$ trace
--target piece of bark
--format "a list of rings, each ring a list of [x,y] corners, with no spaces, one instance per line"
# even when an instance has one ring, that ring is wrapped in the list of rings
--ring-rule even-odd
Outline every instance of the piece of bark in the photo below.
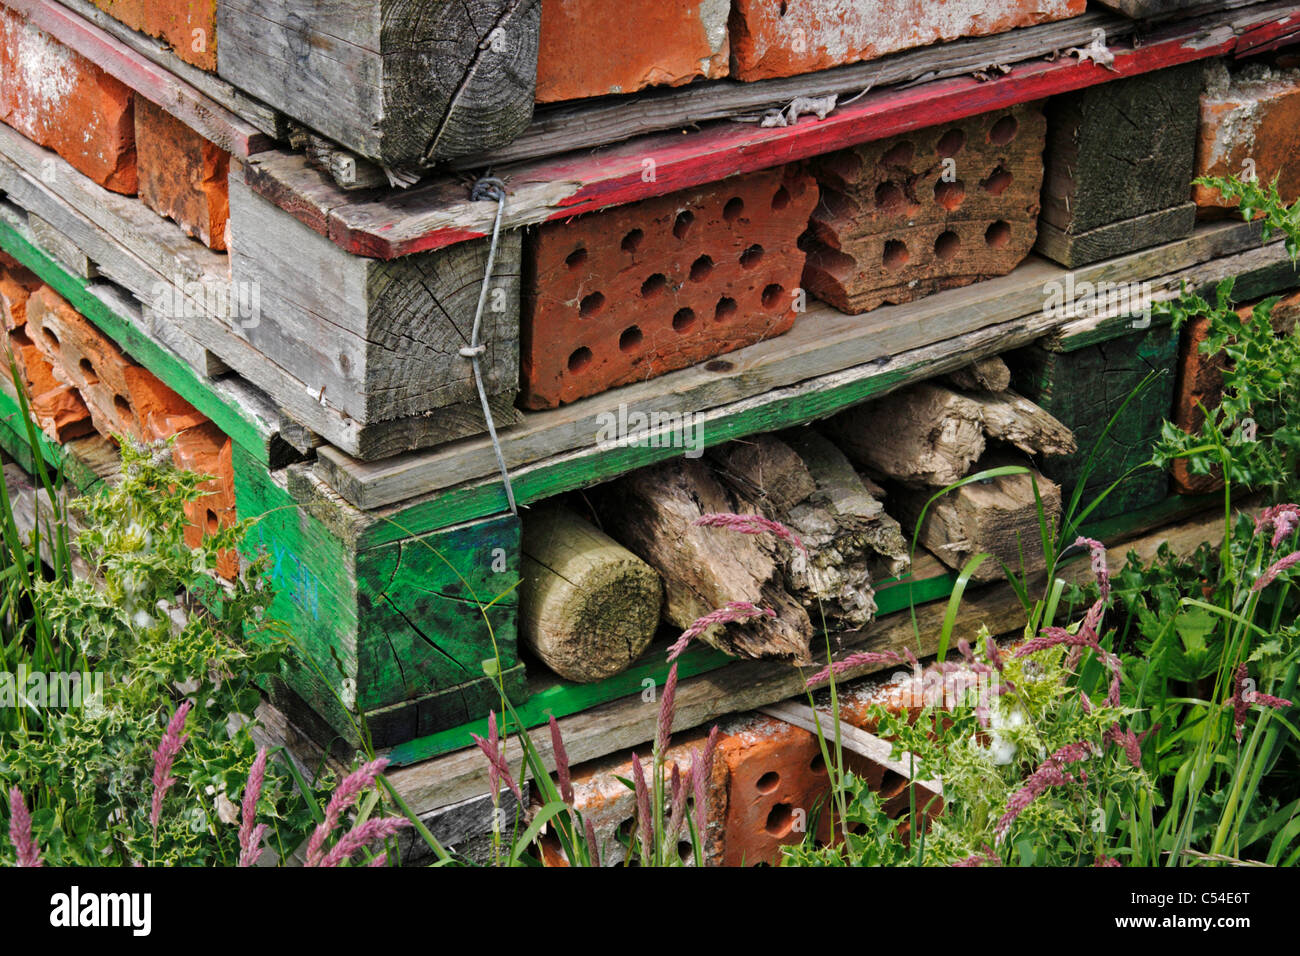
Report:
[[[968,391],[996,393],[1004,391],[1010,387],[1011,373],[1005,362],[998,356],[990,356],[958,369],[943,376],[944,381],[958,388]]]
[[[969,396],[981,406],[984,416],[984,429],[987,436],[1013,445],[1026,453],[1054,456],[1073,454],[1078,448],[1072,432],[1053,416],[1032,402],[1010,390],[993,395],[975,395]]]
[[[664,619],[683,630],[702,616],[731,602],[748,602],[774,611],[776,616],[714,626],[700,638],[732,656],[784,660],[804,664],[813,662],[810,647],[813,629],[805,609],[785,590],[783,546],[770,535],[746,535],[722,529],[695,526],[694,522],[706,513],[759,514],[755,504],[724,487],[702,459],[681,459],[636,471],[609,486],[598,504],[606,532],[661,573],[665,587]]]
[[[876,476],[894,479],[910,487],[942,487],[960,480],[985,450],[983,410],[977,401],[932,382],[921,382],[871,403],[848,410],[827,421],[824,431],[856,464]]]
[[[564,678],[584,683],[606,678],[625,670],[642,654],[654,636],[662,611],[663,585],[656,571],[594,526],[565,507],[549,506],[531,511],[524,517],[519,611],[519,636],[547,666]]]
[[[1061,508],[1060,487],[1038,473],[1008,475],[970,483],[949,492],[929,505],[919,533],[920,543],[948,567],[959,571],[974,554],[984,552],[990,555],[971,576],[972,581],[985,582],[1002,578],[1004,563],[1018,576],[1045,568],[1034,488],[1036,482],[1048,522],[1059,522]],[[900,496],[900,505],[910,524],[914,524],[928,499],[926,492],[907,492]],[[991,461],[981,464],[981,469],[1002,463]]]

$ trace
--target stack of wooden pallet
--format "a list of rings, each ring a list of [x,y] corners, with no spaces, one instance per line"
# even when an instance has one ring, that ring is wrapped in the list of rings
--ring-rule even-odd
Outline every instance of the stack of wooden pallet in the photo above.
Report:
[[[691,539],[658,488],[700,501],[779,518],[836,557],[802,565],[787,553],[756,545],[752,594],[781,601],[795,625],[775,645],[736,625],[681,660],[683,677],[734,665],[731,653],[807,660],[817,605],[850,643],[873,641],[890,610],[946,593],[953,565],[985,536],[1010,557],[1017,487],[969,490],[1011,504],[987,529],[962,523],[984,500],[932,517],[922,542],[935,553],[903,566],[916,499],[993,461],[976,452],[950,475],[909,473],[884,445],[921,441],[925,418],[1033,458],[1043,487],[1070,488],[1104,423],[1150,367],[1171,372],[1107,440],[1093,473],[1110,481],[1136,462],[1176,405],[1178,339],[1142,318],[1151,300],[1239,274],[1242,296],[1262,296],[1298,283],[1280,245],[1261,245],[1257,227],[1223,219],[1218,196],[1188,188],[1194,174],[1251,171],[1300,194],[1291,134],[1300,85],[1287,45],[1300,41],[1300,11],[1290,2],[1164,5],[1160,21],[1138,0],[1087,13],[1081,0],[998,0],[977,13],[898,2],[853,9],[823,0],[628,3],[615,26],[596,0],[408,2],[0,0],[0,242],[8,333],[47,435],[44,456],[95,461],[107,436],[176,437],[176,458],[216,477],[194,529],[259,515],[244,552],[269,552],[278,615],[299,639],[286,684],[336,731],[351,735],[356,712],[399,763],[459,750],[504,687],[527,720],[595,713],[664,674],[660,622],[678,627],[740,580],[684,581],[677,546]],[[1130,526],[1187,510],[1161,475],[1142,473],[1111,498]],[[31,457],[10,396],[0,443],[20,461]],[[701,545],[694,554],[721,563],[726,549]]]

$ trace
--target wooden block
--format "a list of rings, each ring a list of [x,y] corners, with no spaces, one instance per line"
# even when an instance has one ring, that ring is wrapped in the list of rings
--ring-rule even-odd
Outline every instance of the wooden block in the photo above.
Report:
[[[909,0],[885,0],[875,3],[846,3],[836,0],[734,0],[731,22],[732,75],[746,81],[802,74],[849,63],[877,58],[892,52],[968,36],[986,36],[1017,28],[1084,14],[1085,0],[987,0],[983,3],[958,2],[922,4]]]
[[[1193,175],[1199,92],[1204,71],[1203,64],[1193,63],[1091,87],[1051,99],[1047,110],[1048,130],[1038,249],[1072,267],[1190,235],[1194,222],[1186,213],[1187,185]]]
[[[1160,19],[1190,8],[1204,5],[1204,0],[1098,0],[1100,5],[1135,19]]]
[[[500,692],[484,672],[484,662],[500,654],[502,682],[516,704],[524,700],[524,670],[516,652],[516,620],[520,538],[518,518],[505,515],[372,547],[359,546],[355,529],[368,521],[300,465],[273,474],[255,463],[237,445],[232,447],[239,517],[263,516],[251,531],[242,550],[251,558],[261,550],[268,555],[275,599],[268,613],[287,624],[296,639],[296,651],[285,676],[291,687],[348,739],[357,736],[343,709],[365,713],[377,746],[385,746],[484,717],[489,706],[500,707]]]
[[[1122,255],[1128,252],[1185,238],[1194,230],[1197,217],[1196,204],[1189,201],[1167,209],[1149,213],[1072,235],[1040,219],[1035,250],[1070,269]]]
[[[266,363],[274,363],[296,378],[312,399],[331,406],[361,425],[418,415],[406,449],[486,431],[470,362],[458,350],[469,342],[489,247],[485,239],[387,262],[351,255],[237,182],[230,183],[232,230],[238,241],[230,256],[235,285],[259,290],[260,320],[244,329],[244,337]],[[502,234],[479,339],[487,347],[480,359],[486,391],[505,405],[495,411],[499,428],[508,424],[519,377],[518,324],[520,234],[516,231]],[[251,362],[211,342],[215,352],[256,384],[265,380],[259,362]],[[375,451],[357,448],[364,457],[393,455],[404,448],[395,442]],[[262,386],[285,408],[294,406],[270,384]],[[339,443],[338,429],[317,428],[330,442]]]
[[[229,212],[227,184],[230,154],[211,143],[167,112],[141,98],[135,107],[135,129],[140,199],[160,214],[175,221],[189,235],[197,238],[210,248],[221,251],[226,249],[225,233]]]
[[[421,0],[224,0],[218,6],[218,66],[221,77],[310,128],[369,159],[389,166],[416,166],[481,151],[508,142],[530,122],[533,107],[540,3],[535,0],[471,0],[461,3],[428,3]]]
[[[1222,353],[1205,354],[1200,348],[1209,333],[1209,320],[1203,316],[1195,316],[1182,328],[1178,364],[1178,370],[1171,421],[1188,433],[1200,433],[1205,420],[1205,412],[1218,406],[1222,398],[1226,356]],[[1217,490],[1223,487],[1221,471],[1217,468],[1209,475],[1195,475],[1190,472],[1185,458],[1174,461],[1172,472],[1174,488],[1180,494],[1200,494]],[[1278,334],[1291,334],[1300,315],[1300,293],[1292,293],[1275,304],[1269,318]],[[1239,308],[1238,313],[1245,320],[1254,310],[1254,304]]]
[[[802,245],[808,250],[803,286],[844,312],[861,313],[885,303],[903,303],[934,292],[1010,272],[1028,253],[1035,242],[1045,125],[1042,111],[1030,104],[843,150],[812,161],[812,168],[821,186],[821,199]]]
[[[646,649],[658,629],[664,587],[656,571],[591,524],[566,508],[554,506],[531,510],[524,521],[520,597],[520,634],[526,644],[556,673],[573,681],[589,682],[606,678],[627,669]]]
[[[1300,165],[1294,161],[1300,146],[1300,70],[1275,70],[1260,64],[1253,64],[1232,75],[1223,67],[1211,68],[1207,86],[1200,99],[1200,121],[1194,175],[1199,176],[1253,175],[1264,184],[1276,179],[1280,195],[1288,204],[1300,197]],[[1216,189],[1196,185],[1192,194],[1202,217],[1235,214],[1236,206],[1225,201]]]
[[[615,17],[601,0],[568,0],[542,4],[536,83],[537,103],[632,92],[653,85],[679,86],[699,78],[710,79],[728,75],[727,17],[730,9],[726,2],[689,0],[624,0]]]
[[[95,182],[119,193],[134,194],[137,182],[131,90],[85,58],[26,23],[8,7],[0,8],[0,71],[7,81],[0,85],[0,119],[37,143],[53,150]]]
[[[217,29],[216,22],[217,0],[91,0],[94,5],[133,29],[165,41],[180,59],[201,69],[213,72],[217,69]]]
[[[795,169],[776,169],[540,227],[530,247],[526,269],[528,279],[521,333],[523,405],[533,409],[553,407],[627,383],[644,380],[786,332],[795,322],[799,283],[804,257],[795,244],[818,197],[815,182]]]
[[[1178,340],[1167,326],[1154,326],[1068,351],[1057,351],[1035,345],[1012,354],[1007,361],[1013,370],[1013,387],[1072,430],[1078,446],[1075,454],[1042,460],[1041,471],[1059,485],[1066,502],[1073,494],[1086,460],[1097,449],[1079,506],[1087,507],[1101,492],[1130,469],[1150,459],[1152,449],[1171,410]],[[1168,475],[1154,468],[1144,468],[1125,479],[1089,516],[1090,520],[1101,520],[1161,501],[1168,492]],[[1104,428],[1146,376],[1154,370],[1164,373],[1126,407],[1098,447]]]

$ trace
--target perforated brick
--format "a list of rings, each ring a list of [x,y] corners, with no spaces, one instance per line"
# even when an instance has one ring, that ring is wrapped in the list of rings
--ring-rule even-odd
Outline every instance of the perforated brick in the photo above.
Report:
[[[27,391],[32,413],[42,431],[51,439],[60,443],[91,434],[95,429],[88,410],[76,389],[56,379],[51,365],[44,355],[30,340],[22,327],[8,332],[8,346]]]
[[[734,0],[731,22],[732,75],[746,81],[800,74],[878,57],[892,52],[968,36],[984,36],[1083,14],[1086,0],[947,0],[943,2],[918,2],[914,0],[874,0],[870,3],[841,0]]]
[[[33,292],[28,302],[26,328],[22,331],[50,364],[53,377],[81,395],[95,429],[107,436],[125,436],[145,443],[174,437],[173,459],[177,467],[212,477],[200,486],[204,495],[184,508],[190,522],[185,531],[186,541],[196,547],[205,535],[236,521],[231,441],[221,430],[149,371],[131,358],[47,286]],[[231,578],[238,570],[238,555],[232,550],[219,554],[217,572]]]
[[[816,183],[791,166],[735,178],[704,187],[539,227],[526,255],[524,313],[521,327],[523,403],[528,408],[549,408],[628,383],[648,379],[784,333],[793,325],[804,254],[795,246],[817,197]]]
[[[135,105],[135,128],[140,200],[161,215],[175,221],[189,235],[198,239],[210,248],[221,251],[226,249],[225,234],[229,213],[227,179],[230,155],[160,108],[141,98]]]
[[[55,151],[79,171],[109,189],[126,194],[134,193],[137,185],[131,90],[87,59],[33,27],[6,6],[0,8],[0,119],[38,144]]]
[[[542,4],[535,95],[538,103],[631,92],[654,85],[677,86],[699,78],[715,78],[728,75],[727,0],[620,0],[615,14],[607,0],[556,0]]]
[[[1036,239],[1046,122],[1037,104],[1030,104],[859,146],[822,157],[811,165],[822,189],[804,244],[809,254],[802,281],[806,289],[845,312],[860,313],[887,303],[903,303],[934,292],[1009,273],[1029,253]]]
[[[0,260],[0,315],[7,330],[13,330],[22,326],[26,320],[26,306],[29,295],[43,284],[38,277],[7,256]]]

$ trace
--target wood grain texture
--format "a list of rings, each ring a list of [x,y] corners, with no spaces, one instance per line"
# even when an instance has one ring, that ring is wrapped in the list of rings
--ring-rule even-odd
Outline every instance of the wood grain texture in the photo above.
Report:
[[[270,0],[223,0],[218,9],[218,72],[225,79],[322,134],[376,162],[394,166],[422,166],[506,142],[528,124],[533,104],[540,4],[535,0]]]
[[[247,330],[247,342],[302,382],[309,393],[363,424],[418,415],[478,400],[471,364],[458,350],[468,345],[488,252],[484,241],[386,262],[349,255],[237,181],[231,183],[232,232],[238,237],[230,257],[233,279],[260,288],[263,321]],[[488,349],[479,360],[489,396],[514,395],[518,382],[520,233],[505,234],[498,248],[480,339]],[[443,441],[486,430],[479,414],[443,419]],[[338,441],[330,431],[320,430],[330,441]]]
[[[1196,225],[1196,204],[1189,201],[1171,207],[1105,225],[1080,233],[1069,233],[1040,219],[1035,251],[1070,268],[1089,264],[1134,250],[1179,239],[1191,234]]]

